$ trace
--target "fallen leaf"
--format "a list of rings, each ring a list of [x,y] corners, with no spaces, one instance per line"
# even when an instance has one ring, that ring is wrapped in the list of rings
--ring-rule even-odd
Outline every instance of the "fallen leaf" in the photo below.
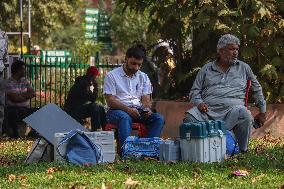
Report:
[[[125,182],[126,189],[134,189],[138,187],[138,185],[139,185],[141,184],[137,181],[131,179],[133,178],[128,178]]]
[[[92,165],[92,163],[84,163],[83,166],[86,167],[91,167]]]
[[[16,176],[14,174],[10,174],[9,176],[8,174],[8,178],[9,182],[11,182],[15,180],[16,180]]]
[[[21,175],[16,178],[19,180],[23,180],[27,179],[27,176],[23,175]]]
[[[244,170],[236,170],[238,171],[234,171],[231,173],[235,176],[247,176],[248,175],[248,171]]]
[[[147,157],[143,157],[143,160],[150,161],[148,160],[152,161],[150,160],[154,161],[158,161],[158,159],[157,158]]]
[[[21,183],[21,186],[26,188],[30,187],[30,185],[26,183]]]
[[[48,174],[52,174],[56,172],[57,170],[58,172],[58,168],[54,167],[49,168],[46,172]]]

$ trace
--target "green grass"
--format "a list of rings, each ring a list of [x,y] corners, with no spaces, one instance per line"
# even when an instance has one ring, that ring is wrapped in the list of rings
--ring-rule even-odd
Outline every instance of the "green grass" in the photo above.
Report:
[[[23,161],[33,141],[26,140],[2,141],[0,145],[0,188],[85,188],[174,188],[178,189],[191,188],[280,188],[284,188],[284,139],[272,139],[268,137],[258,140],[252,140],[249,153],[241,154],[228,159],[221,163],[192,163],[188,162],[170,163],[159,162],[154,160],[134,161],[118,161],[111,164],[99,165],[91,167],[84,167],[65,164],[49,163],[25,164]],[[240,169],[248,171],[248,176],[240,177],[232,176],[231,172]],[[128,178],[138,182],[137,187],[135,184],[125,183]]]

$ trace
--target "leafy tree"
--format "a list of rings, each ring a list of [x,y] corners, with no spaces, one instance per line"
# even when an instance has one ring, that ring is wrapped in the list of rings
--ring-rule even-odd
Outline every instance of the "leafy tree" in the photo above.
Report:
[[[55,0],[51,1],[47,0],[42,0],[40,1],[31,1],[31,5],[32,39],[31,39],[33,44],[37,44],[44,48],[52,47],[55,41],[53,41],[51,37],[54,33],[58,31],[63,31],[67,27],[77,25],[81,23],[82,19],[82,9],[84,5],[84,0]],[[1,0],[0,9],[0,28],[5,31],[20,31],[19,0]],[[27,12],[28,1],[23,0],[23,17],[24,31],[28,31],[28,16]],[[16,46],[16,41],[19,39],[13,38],[9,38],[12,39],[12,44]]]
[[[284,71],[280,66],[283,61],[284,54],[283,49],[284,39],[283,0],[273,0],[269,1],[265,0],[207,0],[203,1],[195,0],[170,0],[158,1],[136,0],[118,0],[117,3],[134,10],[142,13],[146,11],[151,15],[149,29],[160,34],[162,39],[169,41],[174,53],[174,61],[176,65],[175,72],[172,76],[174,82],[171,83],[172,91],[167,97],[177,95],[185,94],[190,88],[196,72],[196,67],[200,67],[209,60],[215,58],[216,46],[217,41],[221,34],[230,33],[237,35],[242,41],[240,54],[242,59],[251,65],[261,81],[267,98],[269,102],[282,102],[284,99],[283,75]],[[189,36],[192,40],[192,49],[187,45]],[[275,91],[275,85],[279,89]]]
[[[149,16],[150,16],[148,11],[143,12],[143,14],[139,13],[128,8],[124,8],[124,6],[119,4],[114,4],[112,12],[110,16],[111,30],[111,34],[113,41],[113,45],[123,50],[125,50],[130,46],[137,42],[144,44],[148,47],[152,46],[157,40],[157,36],[154,32],[149,32],[149,20],[150,22]]]

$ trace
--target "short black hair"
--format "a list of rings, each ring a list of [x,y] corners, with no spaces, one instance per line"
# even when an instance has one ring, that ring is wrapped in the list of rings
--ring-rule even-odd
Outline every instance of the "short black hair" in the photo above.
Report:
[[[127,58],[131,58],[132,57],[138,59],[144,59],[145,57],[145,55],[142,49],[137,47],[138,46],[135,46],[131,47],[127,50],[126,55]]]
[[[16,60],[12,63],[11,68],[11,73],[14,74],[15,74],[22,69],[23,66],[25,66],[25,63],[23,61],[19,60]]]
[[[144,45],[140,43],[138,43],[134,46],[140,48],[143,52],[146,57],[146,49]]]

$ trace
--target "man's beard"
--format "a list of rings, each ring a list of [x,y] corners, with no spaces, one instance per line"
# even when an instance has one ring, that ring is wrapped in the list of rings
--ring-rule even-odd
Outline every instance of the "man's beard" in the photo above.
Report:
[[[132,69],[127,66],[129,65],[125,65],[125,69],[129,74],[133,75],[139,70]]]
[[[133,69],[129,69],[128,67],[128,72],[132,74],[135,74],[138,70]]]
[[[238,58],[234,57],[230,59],[229,58],[228,64],[230,65],[234,64],[237,60],[237,59]]]

